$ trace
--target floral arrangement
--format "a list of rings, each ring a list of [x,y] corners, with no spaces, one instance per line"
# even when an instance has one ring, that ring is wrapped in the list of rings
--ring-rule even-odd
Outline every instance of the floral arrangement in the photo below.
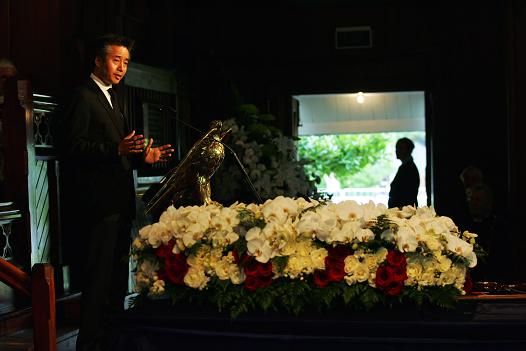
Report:
[[[291,197],[317,197],[316,180],[305,172],[304,165],[309,161],[297,159],[297,145],[294,139],[283,135],[280,130],[271,125],[274,116],[267,114],[260,114],[255,105],[240,105],[237,117],[229,119],[223,122],[225,127],[231,128],[232,134],[228,142],[235,151],[261,197],[266,200],[280,195]],[[244,177],[239,169],[238,165],[226,158],[223,166],[212,179],[215,183],[214,190],[214,197],[222,203],[231,203],[240,198],[253,199],[252,194],[246,192],[248,188],[244,181]]]
[[[160,217],[159,221],[141,229],[133,243],[132,254],[137,262],[135,281],[139,297],[170,297],[175,301],[198,301],[215,304],[219,310],[228,310],[233,317],[251,310],[283,309],[296,314],[307,309],[329,309],[342,304],[356,308],[370,308],[376,305],[411,302],[418,304],[429,302],[445,307],[453,306],[457,296],[466,292],[469,281],[469,268],[476,266],[477,258],[474,248],[476,234],[465,232],[461,234],[450,218],[437,215],[432,207],[392,209],[371,202],[361,205],[353,201],[334,203],[279,196],[260,205],[237,203],[227,207],[216,204],[175,208],[171,206]]]

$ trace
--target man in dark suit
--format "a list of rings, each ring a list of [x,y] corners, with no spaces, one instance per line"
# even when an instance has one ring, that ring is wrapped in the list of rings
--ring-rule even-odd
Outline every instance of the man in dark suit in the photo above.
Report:
[[[404,206],[409,205],[418,206],[417,197],[420,181],[418,169],[414,163],[411,154],[414,148],[414,144],[409,138],[400,138],[396,144],[396,155],[402,162],[393,181],[392,181],[389,195],[388,208],[398,207],[401,208]]]
[[[123,310],[125,295],[127,291],[128,267],[131,222],[135,214],[135,193],[132,167],[139,162],[150,164],[168,159],[173,151],[170,145],[153,148],[151,139],[146,147],[143,135],[130,131],[112,86],[118,84],[126,74],[133,42],[127,38],[114,35],[107,35],[97,40],[93,71],[87,82],[78,88],[64,118],[61,142],[64,159],[61,171],[64,214],[64,258],[70,265],[72,286],[81,288],[82,296],[80,331],[77,340],[77,350],[101,350],[106,348],[105,341],[107,329],[106,314]]]

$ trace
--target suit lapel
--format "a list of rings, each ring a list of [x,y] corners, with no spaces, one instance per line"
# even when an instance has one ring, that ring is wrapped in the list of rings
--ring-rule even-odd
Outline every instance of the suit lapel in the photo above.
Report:
[[[96,93],[98,99],[100,104],[104,107],[108,115],[108,116],[116,130],[118,134],[121,139],[126,135],[124,129],[127,128],[123,116],[118,116],[113,109],[109,103],[106,97],[102,91],[96,83],[90,78],[90,83],[93,89],[95,89]]]

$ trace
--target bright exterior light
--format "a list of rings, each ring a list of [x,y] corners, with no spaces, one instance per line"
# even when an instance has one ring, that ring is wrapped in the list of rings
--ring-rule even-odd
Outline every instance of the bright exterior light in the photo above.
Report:
[[[363,92],[358,92],[356,97],[356,101],[361,104],[364,103],[365,97]]]

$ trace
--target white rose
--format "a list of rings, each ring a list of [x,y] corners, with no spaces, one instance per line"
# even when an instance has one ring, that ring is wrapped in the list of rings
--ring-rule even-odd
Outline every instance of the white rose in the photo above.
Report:
[[[165,290],[165,282],[162,280],[156,280],[150,288],[149,291],[149,295],[160,295],[164,294]]]
[[[439,239],[434,236],[430,235],[424,235],[423,238],[425,240],[423,240],[426,245],[429,249],[430,250],[434,252],[439,252],[443,250],[442,244]]]
[[[454,271],[452,270],[448,270],[450,271],[442,272],[438,280],[438,284],[441,286],[450,285],[455,283],[457,277],[456,276]]]
[[[229,267],[228,271],[230,279],[233,284],[238,285],[242,283],[245,279],[245,275],[243,271],[235,264],[231,264]]]
[[[208,282],[210,278],[206,276],[204,271],[204,267],[190,267],[187,273],[184,278],[184,282],[187,286],[201,290],[205,288],[207,283]]]
[[[221,280],[225,280],[230,279],[229,268],[230,268],[230,264],[225,260],[221,260],[215,265],[214,270],[217,277]]]
[[[295,278],[301,274],[305,266],[303,265],[304,261],[299,257],[294,255],[290,256],[287,262],[287,266],[286,266],[284,271],[288,274],[290,278]]]
[[[144,249],[145,245],[144,245],[142,240],[139,238],[135,238],[132,243],[132,248],[137,251]]]
[[[344,271],[349,275],[353,275],[355,271],[357,266],[360,265],[360,262],[357,257],[353,256],[354,255],[350,255],[346,257],[344,261]]]
[[[315,250],[311,251],[310,256],[309,254],[312,264],[312,268],[315,269],[325,269],[325,258],[326,258],[328,254],[327,250],[323,248],[320,248]]]
[[[446,272],[451,268],[452,262],[450,259],[445,256],[441,255],[436,255],[438,256],[435,256],[438,262],[438,270],[441,272]]]
[[[377,268],[377,259],[376,255],[372,254],[366,254],[366,255],[363,262],[367,266],[369,270],[373,270],[376,266]]]
[[[360,263],[360,264],[356,266],[354,272],[353,271],[353,276],[355,277],[358,282],[363,282],[368,280],[369,276],[369,269],[365,263]]]
[[[407,285],[413,285],[417,284],[420,279],[423,272],[423,268],[421,264],[417,261],[412,261],[410,259],[407,265],[406,272],[408,278],[405,283]]]

